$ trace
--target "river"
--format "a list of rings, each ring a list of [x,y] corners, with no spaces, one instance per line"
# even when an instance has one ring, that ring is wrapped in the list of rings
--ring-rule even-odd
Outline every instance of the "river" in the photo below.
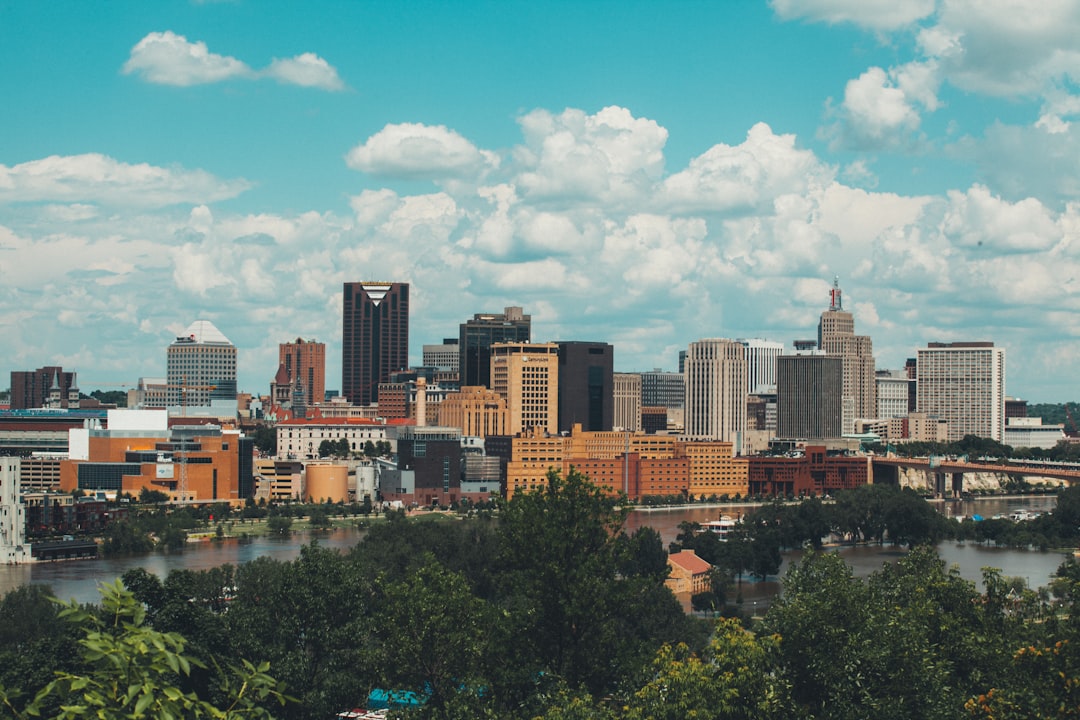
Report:
[[[73,560],[0,566],[0,595],[23,584],[36,583],[49,585],[59,598],[95,603],[98,599],[97,585],[103,581],[111,581],[129,569],[139,567],[162,577],[174,569],[202,570],[226,564],[238,565],[262,556],[288,561],[298,556],[301,547],[316,538],[323,547],[346,550],[354,546],[363,536],[362,530],[341,528],[316,534],[296,533],[287,538],[259,537],[245,543],[233,540],[189,544],[183,552],[90,560]],[[1045,586],[1065,557],[1062,553],[1017,550],[988,547],[972,543],[945,542],[939,545],[938,552],[948,565],[957,567],[964,578],[977,582],[981,581],[981,569],[988,566],[999,568],[1005,576],[1024,577],[1030,587]],[[717,518],[721,513],[737,517],[748,510],[746,505],[725,505],[639,510],[631,513],[627,526],[629,531],[649,525],[661,534],[665,545],[676,538],[679,523],[685,520],[700,522]],[[981,515],[989,517],[1023,508],[1045,512],[1053,508],[1055,499],[1051,497],[979,499],[957,503],[937,503],[939,511],[949,515]],[[879,569],[882,564],[902,556],[905,551],[891,546],[840,547],[838,551],[858,576],[864,577]],[[779,578],[758,582],[743,582],[741,592],[745,605],[763,609],[780,590]],[[801,550],[784,553],[784,564],[780,572],[781,578],[789,563],[801,557]]]

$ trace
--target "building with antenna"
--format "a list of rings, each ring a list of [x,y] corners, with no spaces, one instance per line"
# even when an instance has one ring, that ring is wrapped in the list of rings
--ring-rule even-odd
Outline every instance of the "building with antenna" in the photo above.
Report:
[[[871,337],[855,335],[853,315],[842,308],[842,292],[839,286],[838,278],[834,278],[834,283],[830,293],[830,306],[821,315],[818,328],[818,348],[827,355],[841,357],[843,368],[843,381],[841,401],[842,415],[842,430],[845,434],[854,432],[856,419],[877,418],[875,365]]]

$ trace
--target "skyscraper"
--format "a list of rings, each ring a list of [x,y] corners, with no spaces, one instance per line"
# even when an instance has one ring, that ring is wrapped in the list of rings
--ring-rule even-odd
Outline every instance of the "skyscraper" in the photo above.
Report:
[[[930,343],[917,351],[917,411],[948,421],[948,441],[956,441],[969,434],[1002,442],[1004,438],[1005,362],[1005,348],[994,347],[993,342],[955,342],[951,343]]]
[[[838,284],[838,280],[834,280],[834,285],[830,293],[830,307],[821,315],[818,332],[818,347],[826,354],[840,357],[843,361],[842,420],[844,433],[854,432],[854,421],[858,418],[873,418],[877,417],[875,370],[872,342],[869,336],[855,336],[853,314],[842,309],[842,294]]]
[[[685,434],[690,437],[725,441],[734,444],[736,452],[741,453],[747,427],[747,367],[744,346],[737,341],[726,339],[704,339],[690,344],[686,355],[684,368],[685,384]]]
[[[306,405],[325,402],[325,357],[326,347],[324,343],[298,338],[293,342],[279,343],[279,362],[285,369],[289,383],[292,387],[293,402],[297,401],[296,394],[301,392]]]
[[[642,379],[640,373],[613,373],[614,405],[614,426],[624,431],[637,432],[642,429],[641,417],[642,413]]]
[[[394,282],[352,282],[344,284],[342,346],[342,395],[354,404],[364,406],[377,402],[379,382],[389,382],[391,372],[408,367],[409,325],[409,284]]]
[[[512,435],[535,428],[541,432],[556,434],[558,430],[558,401],[559,395],[558,346],[553,343],[538,344],[526,343],[499,343],[491,346],[491,389],[506,399],[509,414],[508,433]]]
[[[529,343],[531,339],[531,315],[523,314],[521,307],[512,306],[506,307],[503,314],[475,314],[472,319],[459,325],[459,378],[461,386],[480,386],[491,387],[491,347],[496,343]]]
[[[820,440],[840,437],[842,433],[842,404],[843,358],[815,353],[784,355],[777,358],[777,437],[784,439]]]
[[[784,348],[783,343],[757,338],[737,340],[746,348],[746,355],[748,371],[748,392],[752,394],[767,394],[775,392],[776,384],[776,358],[783,354]]]
[[[211,321],[197,320],[167,348],[166,396],[168,405],[189,407],[210,406],[212,400],[235,400],[237,396],[237,349]]]
[[[570,432],[575,424],[580,424],[585,431],[611,431],[614,423],[613,346],[607,343],[593,342],[561,341],[557,343],[559,349],[558,408],[558,426],[560,432]]]
[[[63,407],[70,407],[71,390],[75,388],[74,398],[77,406],[78,395],[75,372],[65,372],[60,366],[46,366],[33,371],[11,371],[10,376],[10,409],[15,410],[44,408],[51,399],[58,396]]]

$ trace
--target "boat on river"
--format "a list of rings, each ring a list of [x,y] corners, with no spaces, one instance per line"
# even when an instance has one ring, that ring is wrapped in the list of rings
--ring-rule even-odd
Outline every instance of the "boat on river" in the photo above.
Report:
[[[738,520],[727,515],[721,515],[719,519],[707,521],[700,524],[702,532],[707,532],[718,536],[721,541],[726,541],[738,523]]]

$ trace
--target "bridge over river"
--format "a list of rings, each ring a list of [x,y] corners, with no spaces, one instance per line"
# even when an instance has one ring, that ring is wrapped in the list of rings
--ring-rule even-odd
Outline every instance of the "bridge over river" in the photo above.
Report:
[[[901,469],[925,472],[928,481],[926,486],[932,489],[936,496],[943,497],[949,493],[956,497],[965,491],[964,480],[965,475],[980,474],[1001,474],[1020,480],[1029,477],[1049,478],[1071,484],[1080,482],[1080,464],[1043,461],[970,461],[965,458],[939,457],[919,458],[906,458],[873,456],[872,461],[873,482],[898,482]]]

